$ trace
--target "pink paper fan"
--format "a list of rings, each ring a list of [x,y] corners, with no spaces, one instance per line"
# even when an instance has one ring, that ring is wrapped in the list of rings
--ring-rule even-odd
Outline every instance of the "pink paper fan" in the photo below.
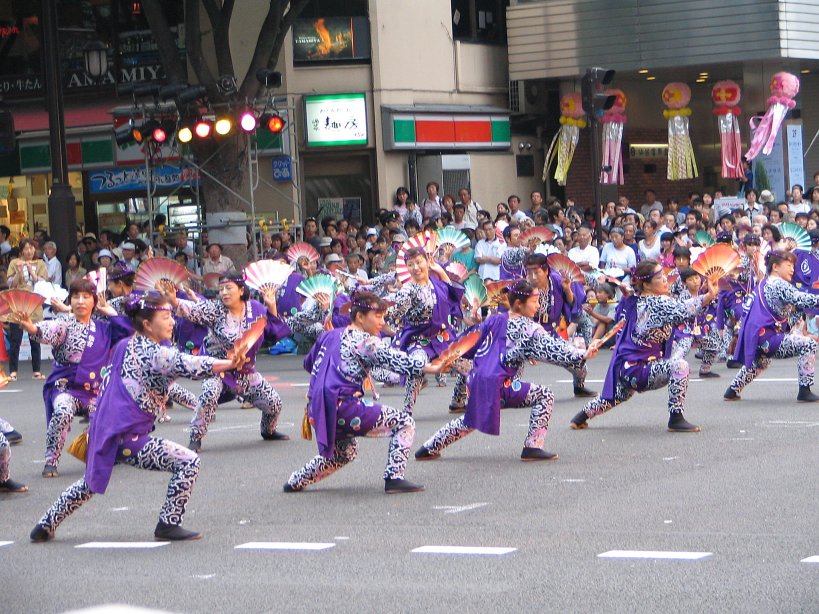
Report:
[[[296,263],[300,258],[304,257],[313,262],[317,262],[320,260],[320,256],[317,250],[311,245],[305,242],[298,242],[289,247],[286,254],[289,263]]]

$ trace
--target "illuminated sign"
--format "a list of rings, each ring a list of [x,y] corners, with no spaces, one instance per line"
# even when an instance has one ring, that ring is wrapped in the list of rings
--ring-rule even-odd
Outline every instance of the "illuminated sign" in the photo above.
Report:
[[[306,141],[308,146],[334,146],[367,145],[367,116],[366,99],[364,93],[304,96]]]
[[[328,17],[311,19],[299,19],[294,22],[293,28],[294,64],[307,64],[319,62],[346,62],[367,61],[370,57],[369,22],[367,17]]]

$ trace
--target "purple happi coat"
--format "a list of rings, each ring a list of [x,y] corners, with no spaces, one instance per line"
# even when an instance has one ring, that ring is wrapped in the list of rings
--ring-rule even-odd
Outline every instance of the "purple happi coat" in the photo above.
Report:
[[[414,324],[409,323],[401,329],[393,343],[403,351],[407,351],[410,341],[414,337],[422,336],[429,340],[429,344],[423,347],[429,358],[433,358],[441,354],[457,336],[451,320],[462,318],[461,302],[464,292],[464,288],[449,284],[436,278],[430,277],[436,296],[436,302],[430,322]]]
[[[761,348],[766,354],[773,354],[778,350],[784,335],[789,329],[787,316],[777,316],[770,307],[765,297],[764,288],[768,281],[767,277],[760,282],[749,296],[752,297],[750,306],[746,311],[742,319],[740,331],[733,358],[743,363],[747,368],[751,368]]]

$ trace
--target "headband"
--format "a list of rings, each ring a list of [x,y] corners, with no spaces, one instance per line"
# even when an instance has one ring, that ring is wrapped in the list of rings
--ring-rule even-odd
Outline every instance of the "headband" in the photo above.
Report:
[[[664,272],[661,266],[659,270],[655,271],[650,274],[645,275],[641,275],[633,274],[633,278],[640,281],[647,281]]]

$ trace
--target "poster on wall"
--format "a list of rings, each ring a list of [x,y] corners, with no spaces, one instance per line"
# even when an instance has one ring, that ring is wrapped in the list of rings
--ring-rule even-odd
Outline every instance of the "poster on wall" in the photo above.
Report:
[[[370,58],[370,42],[368,17],[340,17],[306,18],[299,19],[294,22],[293,31],[294,63],[305,64],[321,62],[367,60]]]
[[[304,96],[305,116],[305,130],[307,145],[312,146],[336,146],[367,145],[367,115],[366,98],[364,93],[353,93],[351,94],[341,94]]]
[[[776,201],[785,200],[786,180],[785,173],[786,175],[783,141],[783,131],[779,131],[770,155],[760,155],[753,159],[753,166],[755,181],[755,187],[760,191],[766,188],[771,190],[775,197]]]
[[[360,197],[324,197],[318,199],[318,212],[315,217],[320,220],[325,217],[332,217],[337,220],[344,219],[359,224],[362,222],[361,203],[362,201]]]

